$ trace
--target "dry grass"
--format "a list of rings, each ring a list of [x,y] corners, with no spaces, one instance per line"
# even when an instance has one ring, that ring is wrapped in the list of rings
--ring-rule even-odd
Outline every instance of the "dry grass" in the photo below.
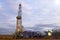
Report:
[[[60,39],[38,39],[35,38],[31,39],[0,39],[1,40],[60,40]]]
[[[45,37],[33,38],[25,38],[17,39],[15,38],[11,35],[0,35],[0,40],[60,40],[60,38],[56,38],[50,37]]]

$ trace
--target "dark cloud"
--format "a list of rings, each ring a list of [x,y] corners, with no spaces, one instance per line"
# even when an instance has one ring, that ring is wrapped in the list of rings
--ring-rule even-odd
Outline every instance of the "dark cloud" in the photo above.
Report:
[[[43,27],[60,27],[60,26],[59,26],[55,24],[37,24],[34,26]]]
[[[33,26],[35,27],[26,27],[25,29],[29,30],[30,29],[36,31],[43,31],[55,29],[60,27],[60,26],[53,24],[37,24],[35,25]]]

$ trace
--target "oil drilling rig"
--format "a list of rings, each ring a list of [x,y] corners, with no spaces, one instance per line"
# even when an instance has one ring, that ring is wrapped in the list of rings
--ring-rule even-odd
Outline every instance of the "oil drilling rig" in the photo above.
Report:
[[[22,20],[22,6],[23,5],[19,4],[19,8],[17,17],[15,18],[17,19],[16,22],[16,32],[18,33],[23,32]]]
[[[16,22],[16,33],[15,37],[18,38],[22,38],[20,37],[24,38],[27,38],[38,37],[47,35],[47,34],[43,34],[31,31],[30,32],[28,31],[23,31],[22,20],[22,6],[23,5],[19,4],[19,9],[18,7],[19,11],[18,9],[18,14],[16,18],[17,19]],[[48,36],[51,36],[51,33],[52,32],[48,31]]]

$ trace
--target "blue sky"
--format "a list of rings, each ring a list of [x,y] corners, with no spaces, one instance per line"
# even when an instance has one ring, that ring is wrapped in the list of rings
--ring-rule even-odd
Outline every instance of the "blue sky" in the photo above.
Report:
[[[22,20],[23,24],[22,25],[24,26],[24,30],[34,30],[38,31],[43,30],[50,30],[56,28],[60,28],[60,0],[0,0],[0,32],[1,30],[0,34],[13,33],[14,30],[15,32],[16,24],[15,26],[16,22],[16,17],[18,13],[18,6],[21,2],[22,6]],[[37,26],[36,27],[36,25],[37,25]],[[38,27],[38,25],[39,25],[39,26]],[[45,26],[44,27],[44,25],[45,25]]]

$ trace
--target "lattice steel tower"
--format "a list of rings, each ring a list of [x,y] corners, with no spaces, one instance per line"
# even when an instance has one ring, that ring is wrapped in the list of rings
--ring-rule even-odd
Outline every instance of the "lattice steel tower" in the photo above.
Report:
[[[22,7],[20,3],[19,5],[18,16],[15,18],[17,19],[16,22],[16,31],[18,32],[22,32],[23,28],[22,23]]]

